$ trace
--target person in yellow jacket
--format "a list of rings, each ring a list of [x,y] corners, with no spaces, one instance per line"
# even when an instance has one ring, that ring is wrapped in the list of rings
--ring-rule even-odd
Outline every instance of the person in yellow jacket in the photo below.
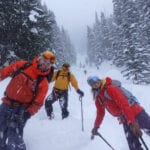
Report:
[[[58,100],[61,108],[62,114],[62,119],[63,119],[69,116],[68,105],[68,91],[69,83],[71,83],[71,84],[77,92],[81,97],[85,95],[84,94],[79,88],[78,83],[73,73],[70,72],[70,64],[68,63],[64,63],[62,66],[61,70],[59,70],[55,71],[53,76],[51,82],[55,81],[55,83],[51,94],[46,98],[45,105],[46,112],[49,119],[53,119],[54,117],[53,108],[52,104]]]

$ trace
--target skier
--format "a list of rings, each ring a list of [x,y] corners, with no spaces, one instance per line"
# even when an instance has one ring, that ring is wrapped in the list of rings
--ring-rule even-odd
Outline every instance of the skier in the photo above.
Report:
[[[78,83],[73,73],[70,72],[70,64],[68,63],[64,63],[62,66],[61,70],[55,71],[51,82],[55,81],[55,83],[51,94],[46,98],[45,105],[46,112],[49,119],[54,119],[53,108],[52,104],[58,100],[59,100],[60,105],[62,113],[62,119],[67,118],[69,114],[68,107],[68,92],[69,82],[74,87],[77,92],[81,97],[85,95],[84,94],[83,91],[80,90],[78,86]]]
[[[87,70],[84,70],[84,74],[86,75],[87,74]]]
[[[28,64],[28,62],[23,60],[17,61],[4,68],[0,70],[0,81],[1,81],[9,76],[13,77],[12,78],[8,85],[7,85],[4,96],[2,99],[2,103],[0,106],[0,150],[26,150],[26,147],[23,138],[23,130],[26,123],[28,119],[38,111],[43,104],[44,99],[48,90],[48,82],[46,76],[46,75],[50,74],[51,70],[51,64],[55,62],[55,58],[53,53],[47,51],[34,58],[32,64]]]
[[[120,89],[116,86],[112,84],[112,79],[108,77],[100,80],[99,77],[95,76],[90,76],[87,81],[90,86],[91,86],[93,95],[94,96],[97,113],[93,129],[92,130],[92,136],[97,135],[98,135],[98,131],[99,127],[101,124],[105,114],[105,110],[106,110],[115,117],[117,117],[121,124],[123,124],[124,131],[127,139],[130,150],[143,150],[139,138],[143,137],[142,136],[142,132],[141,129],[143,129],[150,137],[150,116],[145,112],[144,108],[135,102],[130,105],[128,100]],[[106,98],[106,91],[108,96]]]

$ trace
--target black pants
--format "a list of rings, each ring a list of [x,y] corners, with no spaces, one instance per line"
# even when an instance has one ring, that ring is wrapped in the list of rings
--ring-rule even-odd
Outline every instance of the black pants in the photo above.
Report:
[[[22,110],[25,108],[19,107],[15,107],[7,105],[3,103],[0,106],[0,150],[26,150],[26,147],[23,138],[23,129],[27,120],[26,121],[23,117],[22,119]]]
[[[129,126],[127,123],[125,123],[123,124],[124,130],[126,137],[129,147],[130,150],[143,150],[141,141],[134,135]],[[136,116],[136,120],[138,121],[140,127],[146,134],[150,136],[150,116],[143,110],[141,113]]]
[[[62,118],[64,118],[68,116],[69,114],[67,107],[68,109],[68,90],[63,90],[65,91],[54,89],[51,94],[47,97],[45,103],[45,107],[47,115],[48,116],[50,117],[53,111],[53,106],[52,106],[54,102],[56,102],[58,99],[61,108],[62,114]]]

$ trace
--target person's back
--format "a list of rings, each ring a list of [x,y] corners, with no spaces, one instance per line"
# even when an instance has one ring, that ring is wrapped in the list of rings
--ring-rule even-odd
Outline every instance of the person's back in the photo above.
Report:
[[[112,79],[111,79],[107,77],[105,80],[104,86],[103,84],[102,87],[99,93],[99,95],[98,95],[103,102],[106,107],[107,105],[106,109],[114,116],[119,116],[123,112],[128,121],[129,122],[133,122],[134,120],[133,118],[143,110],[143,108],[139,105],[136,104],[130,107],[129,103],[125,96],[124,96],[120,90],[117,86],[110,84],[112,83]],[[106,89],[109,96],[110,95],[112,99],[112,100],[107,99],[107,97],[105,97],[105,95]],[[98,98],[95,100],[99,100]]]
[[[54,72],[54,77],[53,75],[52,81],[55,81],[54,86],[56,88],[62,90],[68,90],[68,89],[70,82],[72,86],[77,90],[78,88],[78,84],[76,79],[73,73],[69,71],[66,71],[63,69],[59,70]]]

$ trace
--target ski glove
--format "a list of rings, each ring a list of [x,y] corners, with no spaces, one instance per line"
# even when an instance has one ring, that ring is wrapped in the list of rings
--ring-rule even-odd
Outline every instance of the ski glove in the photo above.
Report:
[[[92,135],[98,135],[98,128],[100,127],[94,127],[91,132],[92,132]]]
[[[84,92],[79,89],[78,88],[77,92],[82,98],[84,96]]]
[[[131,124],[130,125],[131,130],[135,136],[139,138],[140,137],[142,136],[142,132],[139,125],[137,121]]]

